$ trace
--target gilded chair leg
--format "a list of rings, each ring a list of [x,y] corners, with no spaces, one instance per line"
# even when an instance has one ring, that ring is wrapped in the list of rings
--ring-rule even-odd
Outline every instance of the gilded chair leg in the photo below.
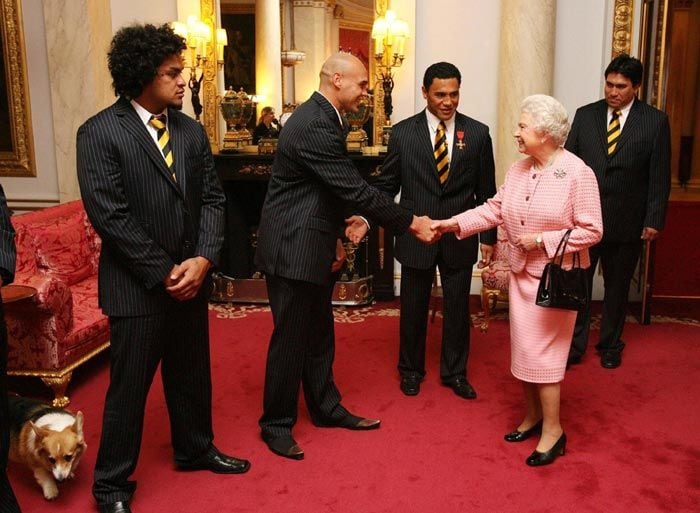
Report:
[[[54,391],[54,397],[52,404],[54,407],[63,408],[70,404],[70,400],[65,393],[68,385],[72,377],[72,372],[69,372],[61,376],[53,377],[41,377],[41,380]]]
[[[480,328],[482,333],[486,333],[488,329],[490,316],[489,302],[489,298],[490,294],[488,290],[482,288],[481,301],[484,314]]]

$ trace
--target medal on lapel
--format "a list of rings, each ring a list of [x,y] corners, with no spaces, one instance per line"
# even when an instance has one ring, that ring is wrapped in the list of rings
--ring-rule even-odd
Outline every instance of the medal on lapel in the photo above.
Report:
[[[463,140],[465,134],[464,130],[457,130],[456,133],[458,139],[457,146],[460,150],[464,150],[466,146]]]

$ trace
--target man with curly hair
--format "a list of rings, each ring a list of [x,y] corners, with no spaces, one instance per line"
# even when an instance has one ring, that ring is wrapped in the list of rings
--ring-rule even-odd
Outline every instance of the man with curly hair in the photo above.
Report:
[[[120,29],[112,40],[108,61],[118,101],[85,122],[77,132],[77,165],[81,193],[89,218],[102,239],[99,272],[99,303],[110,321],[111,341],[110,383],[105,402],[102,433],[96,465],[93,492],[102,513],[129,512],[136,483],[129,480],[137,464],[142,436],[146,398],[159,363],[168,410],[175,465],[179,470],[207,470],[218,473],[242,473],[249,470],[250,462],[221,454],[213,443],[211,412],[211,384],[207,308],[208,272],[218,260],[223,241],[223,216],[225,200],[213,163],[208,140],[202,126],[181,112],[186,83],[182,76],[184,40],[166,26],[136,25]]]

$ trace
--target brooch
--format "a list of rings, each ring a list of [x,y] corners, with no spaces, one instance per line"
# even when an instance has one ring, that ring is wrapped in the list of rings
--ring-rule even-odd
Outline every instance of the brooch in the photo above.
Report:
[[[457,146],[460,150],[464,150],[465,148],[465,144],[463,141],[465,133],[463,130],[457,130],[456,133],[458,139]]]
[[[564,170],[560,169],[556,169],[554,172],[554,176],[559,179],[563,178],[565,177],[567,173]]]

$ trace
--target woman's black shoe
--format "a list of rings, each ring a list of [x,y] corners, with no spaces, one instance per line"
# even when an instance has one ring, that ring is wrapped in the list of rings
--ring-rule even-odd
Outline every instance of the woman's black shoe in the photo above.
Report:
[[[542,452],[534,451],[526,460],[526,464],[529,466],[540,466],[550,464],[559,456],[565,454],[565,448],[567,439],[564,432],[550,450],[543,453]]]
[[[530,428],[522,432],[517,430],[517,429],[505,435],[504,436],[504,440],[508,442],[521,442],[530,438],[533,434],[541,432],[542,424],[542,420],[541,420]]]

